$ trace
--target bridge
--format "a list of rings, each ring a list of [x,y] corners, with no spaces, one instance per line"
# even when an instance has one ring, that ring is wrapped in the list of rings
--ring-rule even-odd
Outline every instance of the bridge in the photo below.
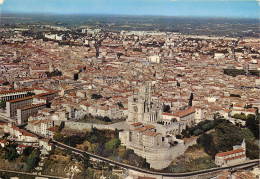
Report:
[[[153,171],[148,170],[137,167],[127,164],[115,161],[101,156],[97,155],[78,149],[72,147],[59,142],[53,140],[53,143],[58,147],[65,149],[69,149],[73,152],[79,154],[83,156],[89,155],[91,157],[108,163],[119,166],[123,168],[146,174],[147,174],[164,177],[172,177],[177,178],[190,177],[198,175],[208,174],[216,172],[220,172],[224,170],[234,170],[246,168],[254,166],[259,165],[260,160],[259,159],[255,160],[251,160],[243,163],[231,166],[225,167],[211,168],[211,169],[196,171],[184,173],[165,173]]]

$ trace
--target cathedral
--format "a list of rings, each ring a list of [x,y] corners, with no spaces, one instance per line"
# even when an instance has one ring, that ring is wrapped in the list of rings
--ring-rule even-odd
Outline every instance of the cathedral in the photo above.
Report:
[[[159,120],[159,116],[161,111],[161,105],[157,102],[155,102],[151,101],[151,87],[152,89],[151,83],[146,83],[146,84],[140,87],[139,92],[138,94],[134,94],[128,98],[128,118],[127,120],[128,124],[131,124],[139,122],[145,123],[147,124],[156,122]]]
[[[120,131],[119,136],[122,145],[126,146],[128,148],[133,149],[136,154],[141,156],[147,159],[151,166],[151,168],[158,169],[162,169],[166,167],[170,164],[173,159],[184,153],[187,148],[191,145],[195,144],[196,140],[189,143],[185,144],[180,140],[176,143],[175,135],[180,134],[182,130],[186,128],[190,120],[194,121],[194,110],[189,109],[182,111],[181,115],[178,113],[176,113],[176,121],[162,123],[162,121],[169,121],[163,118],[162,109],[162,104],[156,100],[152,99],[152,87],[151,83],[147,82],[144,85],[140,86],[138,94],[134,94],[128,98],[128,115],[127,122],[131,130]]]

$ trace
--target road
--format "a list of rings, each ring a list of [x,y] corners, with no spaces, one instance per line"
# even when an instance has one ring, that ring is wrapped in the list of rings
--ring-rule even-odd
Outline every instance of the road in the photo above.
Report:
[[[5,116],[5,113],[1,113],[0,111],[0,120],[7,122],[14,122],[16,121],[12,119]]]
[[[248,166],[254,166],[259,165],[259,162],[260,160],[253,160],[243,163],[227,167],[223,167],[215,168],[204,170],[197,171],[184,173],[169,173],[155,172],[147,170],[133,166],[126,164],[114,161],[107,158],[103,157],[87,152],[74,148],[59,142],[55,141],[53,141],[54,144],[59,147],[65,149],[69,149],[76,153],[81,154],[79,155],[85,156],[86,154],[93,158],[98,159],[111,164],[119,166],[123,168],[132,170],[143,173],[148,174],[166,177],[188,177],[205,174],[215,172],[222,171],[228,169],[233,169],[240,168],[240,169],[244,168],[248,168]]]
[[[58,177],[46,175],[40,175],[31,173],[21,172],[9,170],[6,170],[0,169],[0,173],[8,173],[17,174],[18,175],[19,174],[29,176],[41,177],[45,178],[56,179],[65,179],[62,177]]]

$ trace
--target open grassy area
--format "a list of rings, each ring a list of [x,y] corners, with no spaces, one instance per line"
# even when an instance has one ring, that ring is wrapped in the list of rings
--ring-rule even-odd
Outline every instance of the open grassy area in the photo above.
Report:
[[[178,173],[182,173],[187,172],[201,170],[216,167],[216,166],[213,159],[207,154],[205,153],[203,148],[199,148],[196,144],[195,146],[191,147],[182,155],[178,157],[174,160],[172,162],[165,170],[167,171],[165,172]]]

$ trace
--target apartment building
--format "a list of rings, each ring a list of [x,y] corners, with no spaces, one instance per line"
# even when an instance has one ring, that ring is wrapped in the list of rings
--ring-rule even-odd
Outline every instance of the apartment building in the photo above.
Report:
[[[33,90],[34,89],[19,89],[21,90],[17,90],[1,91],[0,94],[0,101],[8,101],[18,99],[23,98],[27,96],[27,93],[31,92],[32,94]]]
[[[33,101],[33,96],[29,96],[29,97],[22,98],[13,100],[6,102],[6,111],[7,117],[13,117],[17,115],[17,109],[18,109],[28,106],[32,105]]]
[[[46,107],[46,103],[39,103],[41,104],[37,104],[28,106],[18,109],[17,110],[17,123],[19,124],[23,124],[27,122],[29,117],[37,114],[39,110],[40,110]]]

